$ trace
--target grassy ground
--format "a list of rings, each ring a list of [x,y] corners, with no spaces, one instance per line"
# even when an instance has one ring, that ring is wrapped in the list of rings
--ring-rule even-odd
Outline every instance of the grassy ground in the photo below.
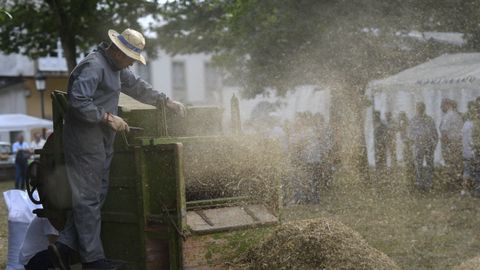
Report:
[[[386,253],[404,269],[449,269],[470,258],[480,255],[480,235],[477,228],[480,223],[480,212],[478,208],[480,200],[469,196],[460,196],[459,191],[449,191],[444,184],[437,184],[433,192],[427,194],[418,192],[411,188],[411,183],[404,177],[393,173],[384,175],[367,183],[355,180],[350,177],[339,177],[332,188],[324,193],[320,205],[308,205],[294,206],[286,208],[284,216],[286,220],[310,218],[321,216],[328,216],[341,221],[356,230],[374,247]],[[5,206],[2,198],[0,202],[0,269],[4,269],[7,249],[7,222]],[[0,182],[0,191],[6,190],[13,186],[12,182]]]
[[[345,177],[338,179],[333,188],[324,195],[320,206],[297,206],[286,209],[286,219],[300,219],[321,216],[333,217],[356,230],[374,247],[384,252],[397,262],[404,269],[449,269],[470,258],[480,255],[480,236],[477,231],[480,223],[480,214],[478,207],[480,200],[469,196],[460,196],[459,190],[453,191],[449,190],[444,183],[437,182],[433,192],[425,194],[411,188],[411,183],[403,176],[393,173],[367,183],[360,183]]]
[[[5,191],[12,188],[14,184],[13,181],[0,181],[0,269],[5,269],[6,267],[7,250],[8,238],[8,226],[7,211],[5,203],[3,197],[3,191]]]

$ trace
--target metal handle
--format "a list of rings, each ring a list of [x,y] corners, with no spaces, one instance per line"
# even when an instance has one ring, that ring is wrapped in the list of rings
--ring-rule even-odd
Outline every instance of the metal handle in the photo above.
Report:
[[[122,131],[121,134],[124,141],[124,144],[125,142],[127,148],[130,147],[126,133],[127,133],[126,131]],[[139,131],[143,131],[144,129],[140,127],[129,126],[130,131],[139,132]]]
[[[34,198],[33,193],[37,190],[39,185],[38,176],[39,170],[40,172],[41,165],[39,161],[35,160],[28,166],[26,179],[26,183],[27,193],[30,199],[33,203],[38,205],[42,204],[41,200],[37,200]]]

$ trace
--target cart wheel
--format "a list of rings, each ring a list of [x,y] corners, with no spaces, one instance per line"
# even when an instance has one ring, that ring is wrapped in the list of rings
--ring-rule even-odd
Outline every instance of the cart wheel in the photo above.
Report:
[[[35,160],[29,165],[27,170],[26,185],[28,195],[31,201],[35,204],[42,204],[42,202],[41,201],[34,198],[33,193],[37,190],[38,186],[39,183],[38,178],[40,167],[40,162]]]

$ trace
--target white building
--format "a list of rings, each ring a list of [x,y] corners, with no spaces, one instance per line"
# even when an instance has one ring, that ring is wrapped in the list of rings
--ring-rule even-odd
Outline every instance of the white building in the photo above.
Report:
[[[166,54],[163,50],[159,50],[158,58],[147,61],[147,66],[138,65],[134,68],[140,76],[151,83],[154,88],[163,92],[174,99],[191,104],[197,104],[220,105],[223,103],[222,78],[221,72],[212,64],[210,56],[205,54],[171,55]]]
[[[25,114],[27,113],[27,106],[26,97],[28,96],[29,92],[23,78],[33,76],[34,72],[34,68],[33,61],[26,57],[21,55],[15,54],[8,55],[0,54],[0,114],[8,114],[12,113]],[[0,141],[4,141],[11,142],[11,138],[15,138],[19,131],[15,132],[0,132]],[[29,139],[29,134],[26,139]]]

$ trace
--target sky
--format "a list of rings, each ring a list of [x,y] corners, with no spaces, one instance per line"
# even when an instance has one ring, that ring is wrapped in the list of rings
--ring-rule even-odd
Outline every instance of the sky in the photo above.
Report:
[[[150,25],[161,25],[162,23],[162,21],[155,21],[150,14],[147,16],[143,17],[138,20],[141,25],[146,29],[148,29]],[[150,38],[156,38],[156,33],[151,31],[146,31],[145,30],[144,35]],[[170,1],[171,2],[173,1],[171,0],[159,0],[157,1],[161,4],[163,4]]]

